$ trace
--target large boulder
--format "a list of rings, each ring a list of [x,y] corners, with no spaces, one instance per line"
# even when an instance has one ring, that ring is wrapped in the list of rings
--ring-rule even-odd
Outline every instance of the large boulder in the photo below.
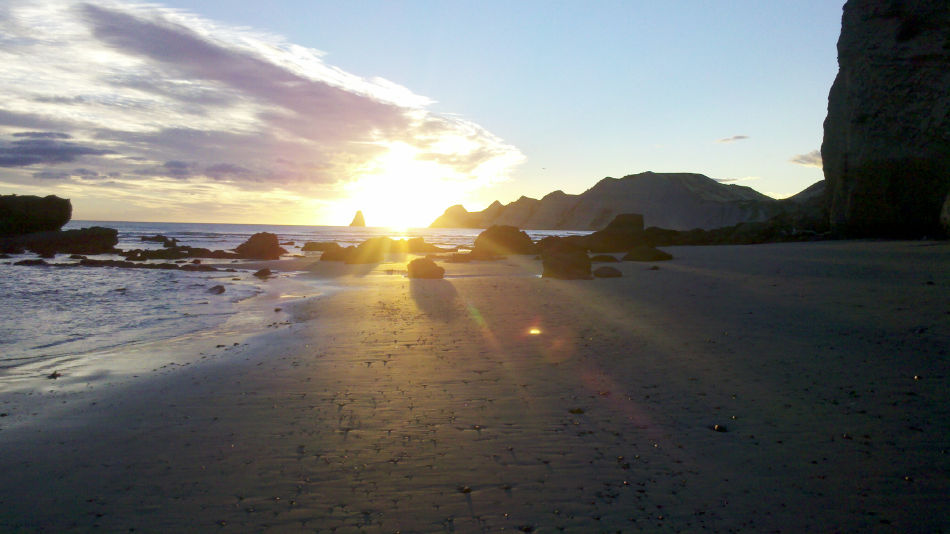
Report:
[[[587,236],[587,248],[593,252],[621,252],[645,243],[643,215],[628,213],[618,215],[602,230],[593,233]]]
[[[832,229],[838,234],[855,237],[866,236],[912,237],[947,233],[940,223],[941,209],[950,190],[950,42],[950,11],[945,0],[907,0],[888,2],[876,0],[848,0],[844,6],[838,49],[839,72],[830,91],[821,152],[825,177],[830,193],[830,218]]]
[[[493,225],[479,234],[475,240],[472,252],[473,259],[486,259],[511,254],[535,254],[537,249],[529,236],[524,232],[513,226],[503,225]]]
[[[283,254],[287,254],[286,250],[279,246],[279,242],[276,234],[265,232],[260,232],[254,234],[246,241],[237,247],[235,250],[239,257],[245,259],[274,260],[278,259]]]
[[[71,205],[70,200],[51,195],[47,197],[11,195],[0,195],[0,236],[52,231],[58,230],[71,219]]]
[[[426,258],[418,258],[413,260],[407,265],[408,277],[411,278],[438,279],[442,279],[444,276],[445,269],[437,265],[433,260]]]
[[[577,246],[566,240],[549,241],[546,247],[541,251],[542,265],[542,277],[560,279],[591,279],[591,261],[585,249]]]

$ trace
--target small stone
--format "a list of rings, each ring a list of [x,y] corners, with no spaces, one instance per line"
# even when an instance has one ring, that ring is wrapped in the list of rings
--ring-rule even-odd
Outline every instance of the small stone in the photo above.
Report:
[[[271,276],[272,276],[272,271],[268,268],[263,268],[253,273],[253,276],[263,279],[265,279]]]
[[[711,427],[714,431],[719,432],[726,432],[729,430],[723,425],[715,424]]]
[[[225,292],[225,287],[222,285],[216,285],[208,289],[208,292],[214,294],[221,294]]]
[[[57,371],[54,371],[54,372],[48,375],[47,376],[48,379],[57,379],[63,375],[59,372]]]

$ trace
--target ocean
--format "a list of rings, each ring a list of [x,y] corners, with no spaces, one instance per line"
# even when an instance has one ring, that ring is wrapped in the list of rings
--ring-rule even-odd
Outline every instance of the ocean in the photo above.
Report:
[[[183,271],[109,268],[70,268],[15,266],[17,260],[37,257],[31,253],[0,260],[0,390],[3,381],[44,369],[51,369],[105,353],[116,354],[134,346],[198,333],[218,327],[238,312],[241,303],[262,293],[264,283],[248,275],[252,272],[233,260],[201,260],[205,263],[225,263],[239,272],[187,272]],[[480,229],[413,229],[399,233],[387,228],[359,228],[328,226],[244,225],[237,224],[70,221],[63,229],[103,226],[118,229],[118,249],[160,249],[162,244],[140,241],[142,236],[159,234],[176,239],[183,245],[226,250],[233,249],[257,232],[274,232],[290,255],[319,257],[319,253],[302,252],[301,248],[306,241],[336,242],[344,246],[357,244],[371,237],[386,236],[396,238],[423,237],[427,243],[445,247],[471,247]],[[570,235],[584,232],[546,231],[528,231],[535,240],[550,235]],[[213,294],[208,291],[214,285],[224,285],[225,293]],[[68,262],[62,254],[50,262]]]

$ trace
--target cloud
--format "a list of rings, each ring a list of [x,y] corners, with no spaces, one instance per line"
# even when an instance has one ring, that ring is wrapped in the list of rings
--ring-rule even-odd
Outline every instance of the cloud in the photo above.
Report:
[[[109,150],[99,149],[59,140],[63,137],[48,138],[43,136],[57,135],[53,133],[27,132],[18,135],[28,137],[22,140],[6,141],[0,140],[0,167],[20,167],[38,164],[52,164],[72,162],[83,156],[111,154]]]
[[[715,142],[720,143],[729,143],[742,140],[749,139],[749,137],[745,135],[733,135],[735,136],[720,139]]]
[[[24,183],[26,179],[61,180],[95,188],[117,187],[113,192],[72,189],[80,194],[120,196],[139,185],[145,189],[159,183],[168,201],[190,202],[192,192],[213,182],[218,196],[269,193],[276,198],[332,201],[345,184],[361,180],[368,173],[385,173],[384,163],[395,146],[409,160],[437,166],[431,174],[474,186],[504,179],[523,159],[522,152],[470,121],[428,110],[432,100],[388,80],[356,76],[324,62],[323,52],[298,46],[272,35],[218,24],[185,11],[118,0],[8,0],[0,25],[5,74],[0,80],[0,183]],[[110,182],[92,179],[92,175],[122,177]],[[73,163],[81,158],[86,173],[76,173]],[[127,197],[133,204],[143,197]],[[25,172],[6,170],[26,167]]]
[[[821,169],[822,167],[822,160],[820,150],[814,150],[808,153],[796,155],[789,159],[790,162],[798,165],[814,167]]]

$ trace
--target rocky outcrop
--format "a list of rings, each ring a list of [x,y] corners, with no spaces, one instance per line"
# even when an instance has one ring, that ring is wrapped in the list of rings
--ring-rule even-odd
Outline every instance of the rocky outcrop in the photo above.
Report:
[[[28,250],[45,257],[51,257],[58,253],[69,254],[100,254],[117,252],[115,248],[118,242],[117,230],[103,227],[93,227],[89,228],[60,231],[38,232],[22,235],[0,238],[0,252],[18,254]]]
[[[357,246],[343,247],[335,243],[319,243],[319,249],[323,251],[320,261],[342,261],[352,264],[380,263],[386,260],[389,255],[421,254],[453,252],[458,249],[441,248],[427,243],[420,237],[404,240],[394,240],[388,237],[383,236],[368,239]]]
[[[821,150],[825,177],[830,191],[830,221],[834,232],[848,236],[878,236],[911,237],[947,233],[948,227],[941,228],[940,213],[950,190],[950,11],[945,0],[906,0],[900,1],[848,0],[844,6],[838,49],[839,72],[829,93],[828,113],[824,125],[824,139]]]
[[[717,228],[748,221],[763,221],[781,211],[780,202],[744,186],[721,183],[700,174],[644,172],[619,179],[605,178],[580,195],[567,194],[561,191],[555,191],[538,200],[524,196],[506,206],[496,202],[481,212],[468,212],[461,206],[453,206],[432,223],[432,227],[486,228],[492,225],[510,225],[525,229],[547,229],[592,230],[601,229],[617,215],[624,213],[642,213],[646,225],[680,230]]]
[[[426,258],[418,258],[411,261],[407,266],[407,276],[410,278],[437,279],[442,279],[444,276],[445,269],[437,265],[433,260]]]
[[[535,244],[526,233],[513,226],[505,225],[494,225],[477,235],[471,254],[472,259],[489,259],[510,254],[532,254],[536,252]]]
[[[278,238],[275,234],[267,232],[260,232],[254,234],[246,241],[237,247],[235,251],[240,258],[248,259],[271,260],[279,259],[282,254],[287,254],[286,250],[279,246]]]
[[[0,236],[5,236],[58,230],[70,220],[72,207],[70,200],[51,195],[47,197],[11,195],[0,195]]]
[[[365,227],[366,225],[364,217],[362,211],[358,210],[349,226],[354,227]]]

